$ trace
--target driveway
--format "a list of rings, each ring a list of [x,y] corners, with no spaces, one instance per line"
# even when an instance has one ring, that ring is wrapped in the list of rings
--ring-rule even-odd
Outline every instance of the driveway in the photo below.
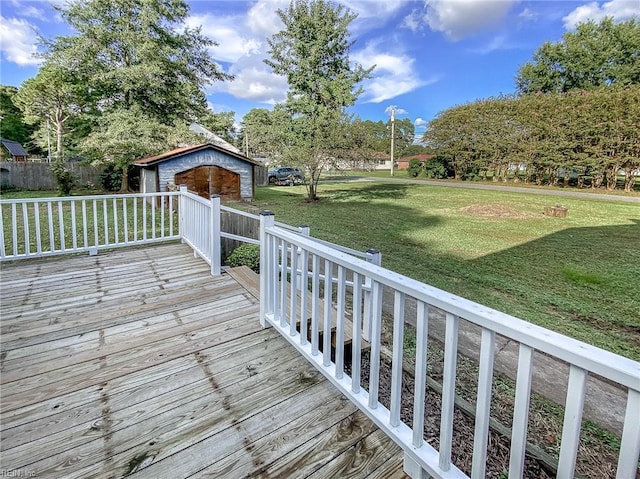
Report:
[[[588,191],[556,189],[543,189],[523,187],[498,185],[485,183],[469,182],[453,182],[427,180],[393,177],[384,178],[378,177],[361,177],[349,177],[349,179],[342,179],[336,181],[356,181],[389,182],[429,186],[472,189],[501,191],[536,195],[557,196],[608,201],[616,201],[634,203],[640,203],[640,196],[632,196],[613,194],[592,193]]]

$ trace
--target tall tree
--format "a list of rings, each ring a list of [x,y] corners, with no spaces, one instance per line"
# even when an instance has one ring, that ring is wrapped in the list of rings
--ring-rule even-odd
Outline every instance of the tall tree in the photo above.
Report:
[[[399,158],[405,156],[406,149],[412,145],[415,139],[415,127],[412,121],[406,117],[402,119],[396,119],[394,123],[394,158]],[[387,125],[389,128],[389,135],[390,137],[391,126],[389,121]],[[390,141],[389,143],[388,149],[390,154]]]
[[[308,174],[307,191],[309,201],[317,199],[317,185],[322,171],[335,157],[333,150],[336,145],[338,129],[345,119],[344,109],[353,105],[362,91],[357,85],[369,75],[372,69],[365,70],[359,65],[352,65],[349,60],[349,51],[354,42],[350,40],[349,25],[357,17],[350,10],[323,0],[294,0],[287,9],[279,9],[277,12],[285,27],[268,40],[271,59],[265,60],[275,73],[287,77],[289,90],[285,106],[291,115],[290,142],[285,156],[304,168]]]
[[[25,123],[22,112],[16,104],[16,95],[18,90],[16,87],[5,85],[0,85],[0,136],[24,144],[28,141],[32,129]]]
[[[265,158],[269,159],[271,163],[278,162],[283,156],[288,141],[291,116],[285,109],[283,105],[276,105],[272,111],[264,108],[255,108],[249,111],[243,118],[241,125],[240,143],[243,145],[243,149],[248,148],[249,156]]]
[[[568,32],[563,35],[562,41],[556,43],[546,42],[534,53],[533,61],[525,64],[520,68],[516,80],[517,90],[522,93],[543,92],[564,92],[574,89],[586,89],[614,84],[626,85],[640,83],[640,21],[634,18],[615,24],[612,18],[606,18],[598,23],[591,21],[577,25],[576,32]]]
[[[205,113],[198,118],[198,122],[203,126],[223,139],[228,142],[234,144],[236,141],[235,113],[231,111],[225,112],[215,113],[211,110],[208,109]]]
[[[77,33],[73,36],[59,37],[47,44],[46,58],[62,64],[72,71],[77,82],[90,90],[101,114],[99,134],[119,130],[125,112],[145,112],[138,129],[130,114],[131,128],[142,133],[150,131],[145,126],[149,120],[168,126],[177,121],[190,122],[205,112],[206,105],[203,87],[213,81],[230,79],[207,54],[207,47],[214,43],[204,36],[199,29],[184,27],[189,11],[187,3],[183,0],[71,0],[58,8],[62,17]],[[105,149],[101,152],[104,159],[113,159],[116,151],[125,156],[120,147],[113,151],[107,147],[112,142],[103,142]],[[123,189],[128,189],[126,174],[127,165],[123,162]],[[89,134],[88,143],[99,147]],[[141,140],[141,144],[150,145],[153,143]],[[156,146],[162,148],[168,146],[164,143]]]
[[[41,68],[36,76],[25,81],[21,86],[16,95],[16,102],[22,110],[26,121],[30,124],[38,126],[33,136],[35,141],[43,150],[48,146],[49,130],[53,131],[55,144],[55,158],[60,160],[64,159],[64,146],[67,123],[72,116],[80,114],[84,103],[87,99],[84,93],[86,91],[81,85],[77,84],[71,71],[52,62],[48,62]]]

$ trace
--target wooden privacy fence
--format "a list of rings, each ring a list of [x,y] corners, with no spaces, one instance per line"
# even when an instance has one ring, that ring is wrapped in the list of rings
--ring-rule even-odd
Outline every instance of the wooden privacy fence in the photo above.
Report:
[[[51,171],[51,163],[11,162],[0,162],[0,188],[12,187],[31,190],[55,190],[57,186],[54,176]],[[76,163],[67,163],[67,167],[77,178],[77,185],[83,187],[89,185],[98,185],[101,169],[93,166],[83,165]]]

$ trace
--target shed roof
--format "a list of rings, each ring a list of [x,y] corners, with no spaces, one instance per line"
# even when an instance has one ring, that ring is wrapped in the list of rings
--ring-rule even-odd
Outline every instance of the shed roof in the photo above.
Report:
[[[250,158],[238,153],[226,149],[211,143],[205,143],[203,144],[181,147],[168,151],[164,153],[143,158],[134,162],[134,165],[144,167],[151,166],[194,152],[206,149],[212,149],[257,166],[263,166],[262,162]]]
[[[28,156],[27,152],[20,143],[12,140],[1,138],[2,144],[9,152],[12,156]]]

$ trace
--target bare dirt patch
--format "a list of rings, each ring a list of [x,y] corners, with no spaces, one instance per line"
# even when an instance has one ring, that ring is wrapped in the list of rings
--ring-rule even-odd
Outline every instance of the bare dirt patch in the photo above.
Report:
[[[459,209],[462,211],[470,215],[482,217],[495,218],[520,218],[522,219],[543,216],[539,214],[517,210],[504,205],[496,204],[484,205],[476,204]]]

